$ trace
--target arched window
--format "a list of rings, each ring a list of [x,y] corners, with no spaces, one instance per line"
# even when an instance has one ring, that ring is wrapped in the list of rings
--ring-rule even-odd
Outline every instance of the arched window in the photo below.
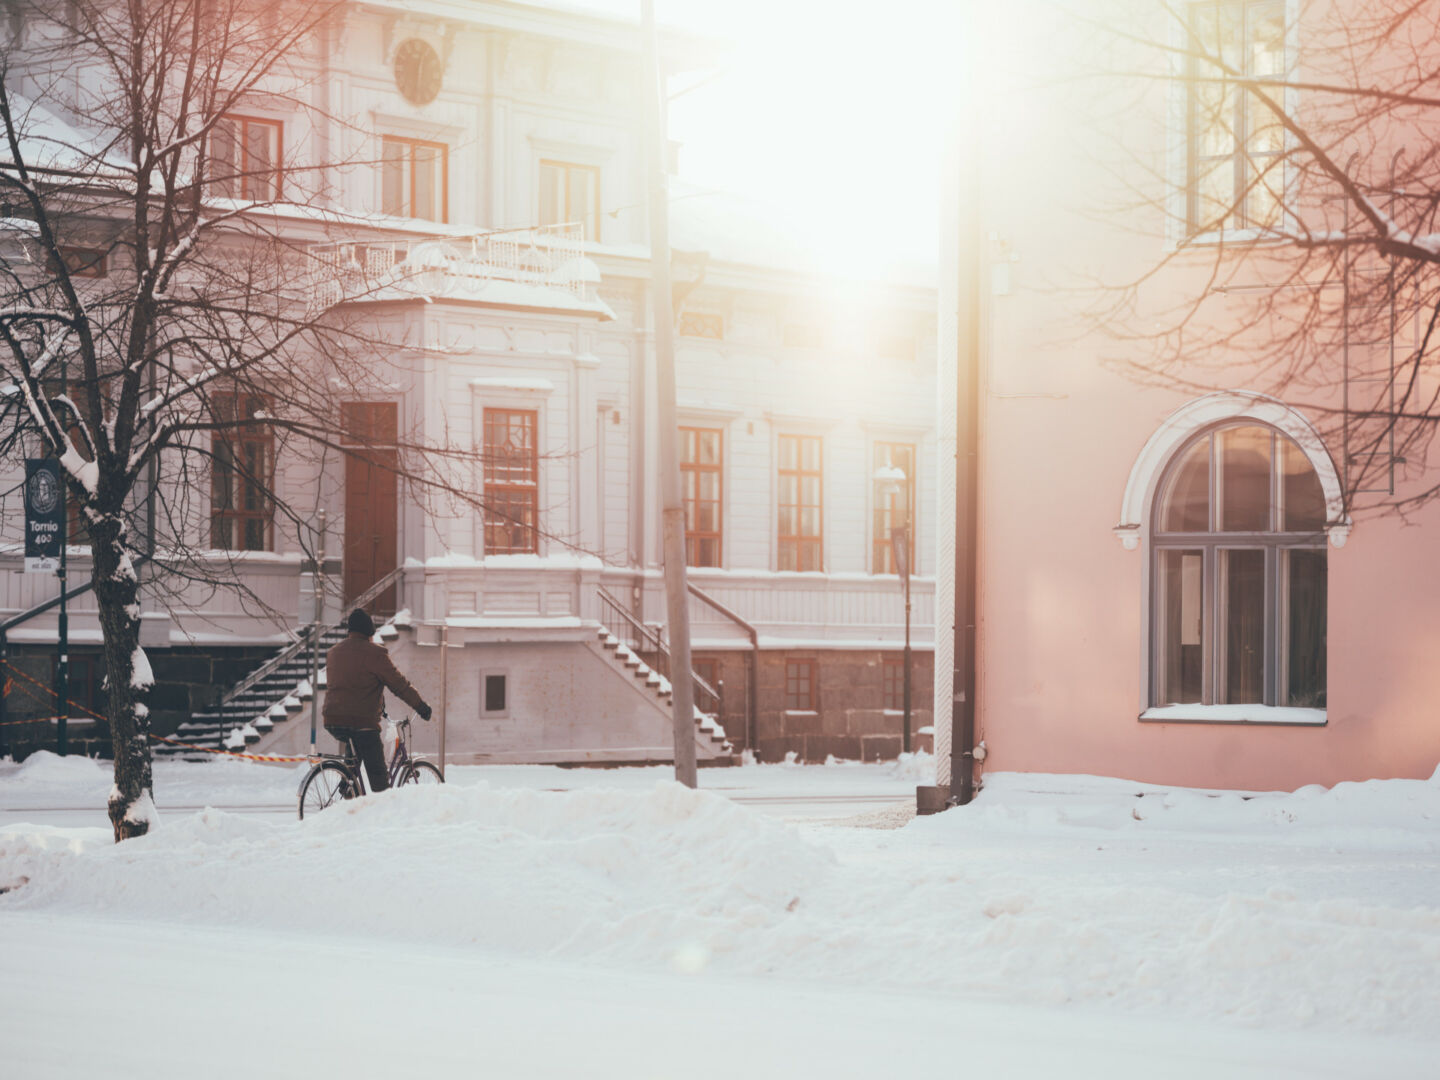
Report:
[[[1305,453],[1287,436],[1267,426],[1243,422],[1206,430],[1180,447],[1165,470],[1153,508],[1151,705],[1256,705],[1324,709],[1326,701],[1326,501],[1321,482]]]

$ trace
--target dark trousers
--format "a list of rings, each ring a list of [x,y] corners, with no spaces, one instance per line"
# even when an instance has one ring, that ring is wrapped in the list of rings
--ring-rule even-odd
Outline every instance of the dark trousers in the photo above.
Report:
[[[379,730],[333,728],[328,730],[339,740],[348,739],[363,765],[368,778],[371,791],[376,792],[387,790],[389,786],[388,773],[381,736]]]

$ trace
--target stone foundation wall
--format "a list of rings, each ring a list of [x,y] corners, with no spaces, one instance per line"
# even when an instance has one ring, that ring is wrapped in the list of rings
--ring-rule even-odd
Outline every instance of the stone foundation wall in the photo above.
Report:
[[[828,756],[848,760],[894,759],[901,752],[903,712],[885,707],[884,661],[903,659],[899,650],[765,650],[760,657],[754,747],[758,761],[780,761],[792,750],[802,762],[823,762]],[[736,750],[747,747],[746,717],[749,657],[744,651],[711,652],[697,651],[694,658],[703,672],[703,662],[711,661],[724,684],[721,721]],[[912,650],[911,749],[931,748],[931,737],[917,733],[932,722],[933,652]],[[786,662],[792,658],[815,661],[817,668],[815,709],[807,710],[786,709]]]
[[[215,704],[222,693],[276,651],[274,646],[244,647],[183,647],[145,650],[157,680],[149,699],[153,733],[170,736],[193,713]],[[38,749],[56,749],[56,724],[52,721],[33,723],[12,722],[54,716],[56,710],[52,690],[57,653],[54,645],[10,645],[8,660],[15,670],[5,671],[5,720],[10,722],[0,730],[0,752],[21,759]],[[103,658],[97,646],[76,646],[71,648],[71,701],[103,715],[105,708],[102,686]],[[67,728],[69,754],[109,758],[111,752],[109,725],[72,706]]]

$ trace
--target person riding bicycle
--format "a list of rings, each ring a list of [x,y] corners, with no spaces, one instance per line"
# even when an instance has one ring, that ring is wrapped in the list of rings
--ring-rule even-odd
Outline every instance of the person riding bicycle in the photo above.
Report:
[[[328,651],[326,662],[326,693],[323,708],[323,719],[326,730],[343,744],[348,739],[363,764],[373,793],[386,790],[389,785],[380,729],[384,689],[388,689],[428,722],[433,710],[395,666],[385,647],[372,641],[375,630],[373,620],[364,610],[353,610],[347,620],[348,636]]]

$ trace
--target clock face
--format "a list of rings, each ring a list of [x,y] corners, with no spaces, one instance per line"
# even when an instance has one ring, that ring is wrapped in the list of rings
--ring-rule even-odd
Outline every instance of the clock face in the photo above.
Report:
[[[413,104],[424,105],[434,100],[440,91],[442,79],[441,60],[431,45],[422,40],[412,38],[401,43],[395,51],[394,72],[397,85],[404,97]]]

